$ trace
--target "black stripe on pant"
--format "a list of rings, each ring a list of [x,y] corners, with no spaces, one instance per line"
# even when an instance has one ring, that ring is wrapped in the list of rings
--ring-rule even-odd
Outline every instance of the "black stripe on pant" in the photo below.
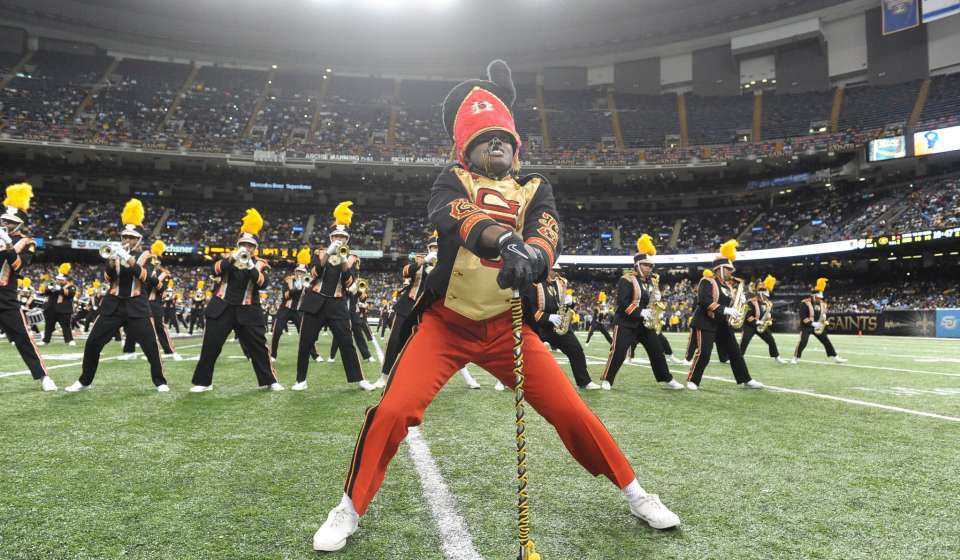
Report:
[[[769,329],[761,333],[757,332],[756,327],[751,323],[744,324],[740,344],[741,355],[745,355],[750,342],[754,336],[758,336],[767,344],[768,348],[769,356],[773,358],[779,357],[779,352],[775,341],[772,334]]]
[[[551,329],[542,332],[541,337],[543,341],[560,350],[568,358],[577,386],[583,388],[592,381],[587,368],[586,358],[582,347],[577,337],[573,332],[569,331],[563,335],[559,335]]]
[[[46,321],[44,331],[43,340],[45,344],[50,343],[55,328],[59,325],[62,331],[65,344],[73,341],[73,336],[71,330],[71,314],[58,313],[52,312],[46,315]]]
[[[266,340],[266,330],[263,324],[241,324],[237,318],[237,306],[229,304],[218,318],[206,318],[206,321],[199,360],[195,369],[192,380],[193,385],[207,386],[212,385],[215,364],[230,333],[235,332],[239,339],[241,348],[251,362],[259,387],[268,386],[277,381],[276,373],[271,365]]]
[[[306,381],[310,355],[319,336],[321,328],[326,326],[330,329],[335,341],[341,348],[341,356],[348,383],[358,382],[364,379],[362,370],[356,350],[352,344],[349,323],[348,319],[338,318],[328,319],[322,308],[320,313],[302,312],[302,318],[298,351],[297,370],[297,382]]]
[[[128,337],[134,342],[140,345],[149,362],[152,381],[157,386],[166,384],[163,366],[160,356],[154,329],[150,323],[150,319],[145,317],[133,318],[127,316],[124,303],[121,302],[116,311],[110,315],[100,314],[94,324],[85,344],[82,365],[82,372],[79,382],[86,387],[94,381],[102,351],[122,326],[125,330]]]
[[[32,338],[28,333],[27,322],[23,311],[19,309],[8,309],[0,311],[0,328],[10,341],[14,343],[21,357],[34,379],[38,380],[47,375],[46,369],[38,350]]]
[[[617,324],[614,328],[613,342],[606,366],[602,375],[601,379],[613,385],[618,372],[622,365],[630,348],[637,343],[642,345],[647,354],[657,382],[668,382],[673,379],[668,367],[658,335],[653,331],[642,326],[632,327]]]
[[[800,339],[796,348],[794,355],[796,359],[800,359],[803,351],[807,345],[810,336],[812,335],[817,338],[825,348],[827,357],[835,357],[837,354],[833,345],[827,335],[826,331],[821,334],[815,334],[813,327],[801,327]]]
[[[687,379],[700,386],[704,371],[709,363],[713,348],[716,344],[721,361],[729,360],[731,369],[738,384],[750,381],[751,377],[741,353],[734,332],[724,323],[715,331],[708,331],[704,329],[695,328],[693,336],[696,342],[696,349],[694,354],[690,371]]]

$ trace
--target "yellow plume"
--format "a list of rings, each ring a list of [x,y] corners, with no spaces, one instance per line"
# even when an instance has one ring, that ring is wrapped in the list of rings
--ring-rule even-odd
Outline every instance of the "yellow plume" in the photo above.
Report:
[[[69,274],[72,268],[70,263],[62,263],[58,268],[58,273],[61,275],[65,276]]]
[[[174,288],[174,283],[173,279],[168,279],[167,286],[167,287],[171,289]]]
[[[647,234],[643,234],[637,241],[637,249],[639,253],[645,254],[650,256],[654,256],[657,252],[655,247],[653,244],[651,236]]]
[[[41,281],[48,281],[50,277],[49,274],[45,273],[40,276]]]
[[[94,289],[98,289],[101,287],[101,283],[100,280],[94,280],[92,284],[92,286]]]
[[[310,249],[305,247],[298,252],[296,256],[297,264],[306,266],[310,264],[312,258]]]
[[[256,236],[261,230],[264,224],[263,218],[256,209],[251,208],[247,210],[245,215],[242,220],[241,232]]]
[[[770,275],[767,275],[763,282],[764,287],[769,291],[772,292],[777,282],[776,278]]]
[[[198,280],[197,283],[197,290],[203,290],[205,287],[205,281],[203,280]]]
[[[565,294],[570,296],[574,295],[572,294],[574,293],[572,289],[569,288],[565,290]]]
[[[212,296],[212,291],[209,291],[209,290],[205,292],[204,295],[209,298],[210,297]]]
[[[18,183],[7,187],[6,192],[6,197],[4,201],[4,206],[8,206],[16,208],[22,211],[26,211],[29,209],[30,201],[33,196],[33,192],[32,185],[25,183]]]
[[[604,291],[600,291],[598,295],[598,302],[603,303],[607,300],[607,295]]]
[[[819,292],[823,292],[825,290],[828,280],[827,278],[822,277],[817,279],[816,283],[815,290]]]
[[[23,288],[23,280],[25,279],[18,278],[17,281],[17,285],[18,289]]]
[[[134,198],[127,202],[123,209],[121,217],[122,223],[125,225],[129,225],[142,226],[145,215],[145,210],[142,203],[137,199]]]
[[[709,269],[704,269],[703,272],[703,277],[706,278],[710,278],[714,277],[714,273]]]
[[[26,288],[30,288],[32,285],[32,280],[29,278],[23,278],[23,286],[26,290]]]
[[[349,208],[354,204],[350,201],[345,201],[338,204],[333,213],[336,225],[340,225],[349,226],[352,221],[353,211]]]
[[[439,234],[437,230],[435,229],[432,234],[433,237],[439,237]]]
[[[92,295],[93,295],[94,288],[86,288],[85,293],[88,297]]]
[[[161,240],[156,240],[151,246],[151,252],[154,256],[159,257],[163,255],[166,250],[166,244]]]
[[[736,250],[738,246],[738,241],[731,239],[721,245],[719,250],[720,254],[731,261],[735,261],[737,257],[737,253]]]

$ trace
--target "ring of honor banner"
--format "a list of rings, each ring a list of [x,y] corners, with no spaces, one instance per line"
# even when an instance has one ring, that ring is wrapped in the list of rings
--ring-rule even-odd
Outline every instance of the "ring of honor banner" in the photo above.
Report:
[[[955,14],[960,13],[960,0],[922,0],[922,11],[923,13],[922,22],[927,23],[950,16]],[[884,0],[884,13],[886,13],[886,5],[888,2]]]
[[[882,9],[883,35],[886,35],[914,28],[918,26],[920,21],[918,0],[881,0]]]

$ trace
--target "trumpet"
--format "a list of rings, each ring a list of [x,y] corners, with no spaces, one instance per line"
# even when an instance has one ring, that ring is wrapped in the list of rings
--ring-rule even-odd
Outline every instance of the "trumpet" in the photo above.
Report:
[[[358,280],[358,290],[362,292],[366,292],[368,288],[368,283],[365,279],[362,279]]]
[[[117,260],[122,263],[129,265],[132,260],[130,253],[125,250],[121,244],[117,243],[112,243],[101,246],[99,249],[99,255],[104,259],[109,261],[113,260]]]
[[[328,263],[334,266],[338,266],[344,262],[350,254],[350,250],[348,245],[336,242],[328,246]]]
[[[238,269],[245,270],[251,268],[253,265],[253,258],[250,252],[244,248],[237,248],[231,255],[231,257]]]

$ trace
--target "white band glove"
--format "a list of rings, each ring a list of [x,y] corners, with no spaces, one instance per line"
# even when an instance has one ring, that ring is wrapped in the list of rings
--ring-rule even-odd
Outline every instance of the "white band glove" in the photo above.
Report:
[[[548,318],[549,322],[553,324],[554,327],[558,327],[562,324],[562,319],[560,315],[556,314],[551,314]]]
[[[0,229],[0,243],[4,244],[9,247],[13,245],[11,238],[5,229]]]
[[[646,308],[641,311],[641,317],[645,320],[649,320],[652,318],[653,314],[651,310],[647,308]]]
[[[735,319],[739,317],[739,312],[735,309],[731,307],[725,307],[723,312],[725,316],[727,316]]]
[[[812,327],[815,329],[820,329],[822,326],[822,322],[816,321],[812,323]]]
[[[568,306],[573,304],[573,296],[571,295],[565,295],[564,300],[564,305]]]

